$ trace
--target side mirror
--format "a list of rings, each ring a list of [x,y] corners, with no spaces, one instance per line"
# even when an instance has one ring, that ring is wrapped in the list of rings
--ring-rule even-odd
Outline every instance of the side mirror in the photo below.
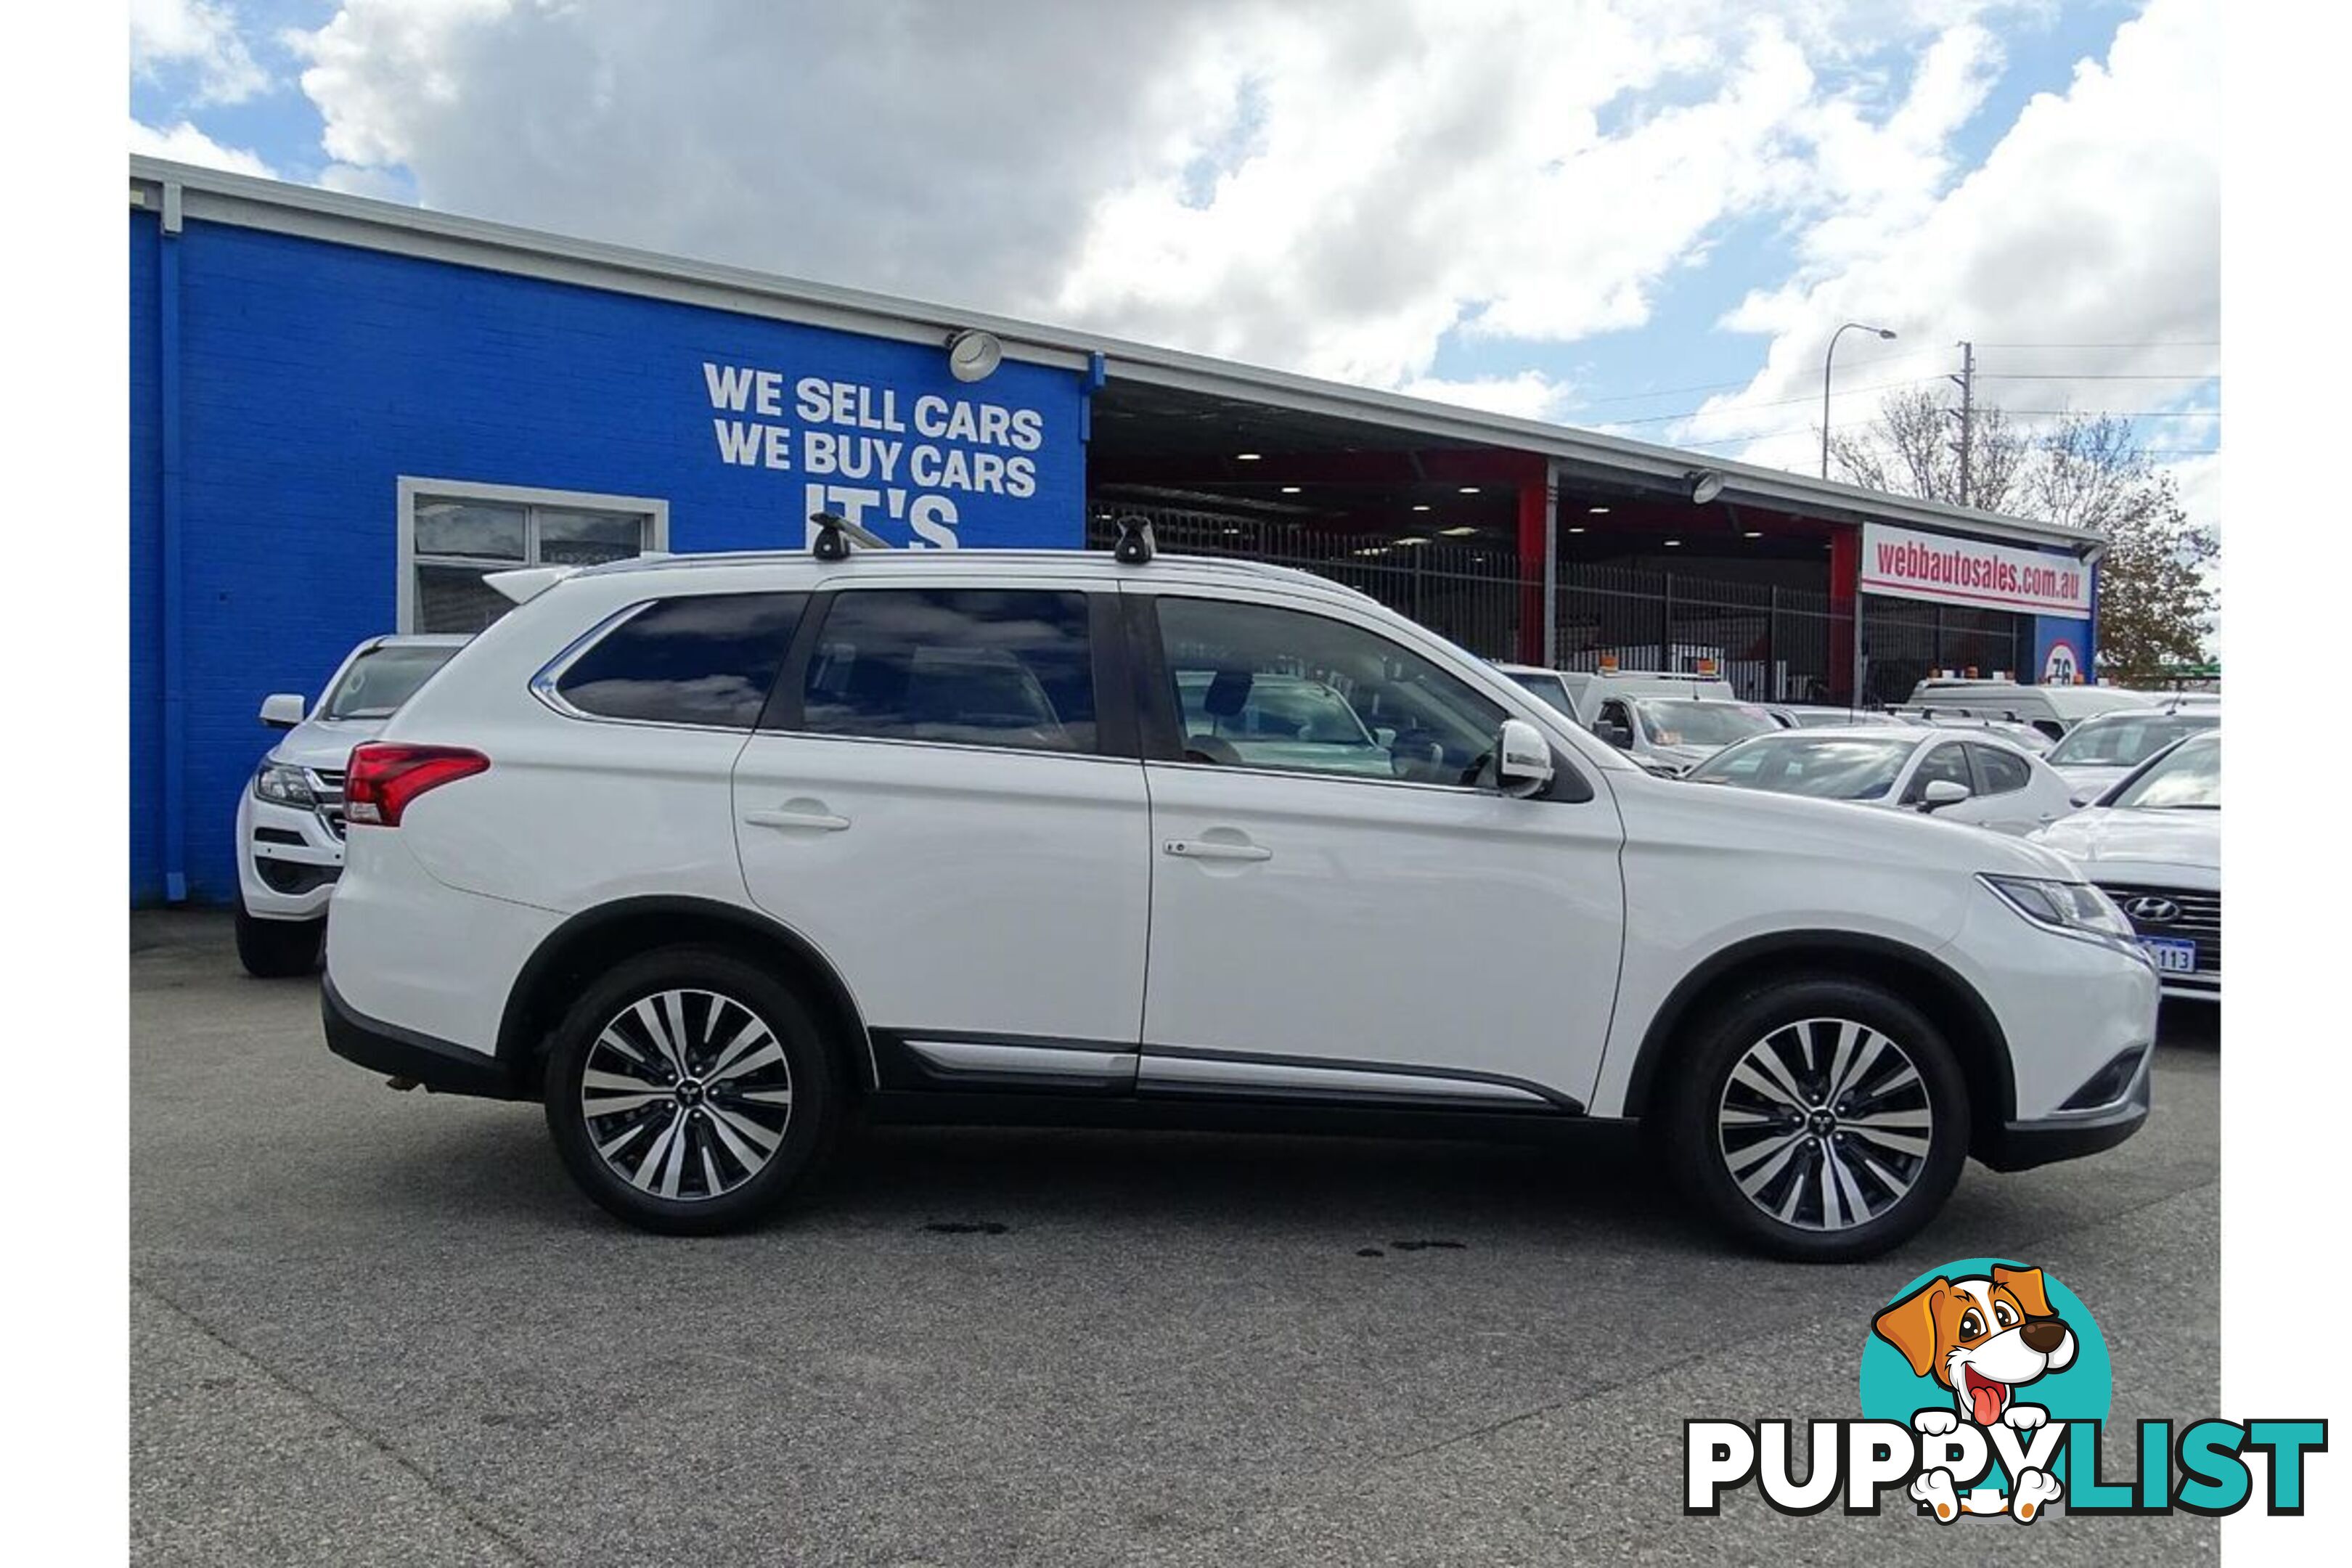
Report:
[[[1935,780],[1927,784],[1923,791],[1920,809],[1927,814],[1970,799],[1972,792],[1968,785],[1950,780]]]
[[[2070,795],[2069,805],[2077,809],[2089,807],[2098,797],[2100,791],[2079,791]]]
[[[1505,795],[1533,795],[1549,784],[1555,773],[1549,745],[1531,723],[1510,717],[1502,722],[1496,744],[1496,785]]]
[[[1631,750],[1633,744],[1633,738],[1631,725],[1621,721],[1603,721],[1595,726],[1596,731],[1606,742],[1621,750]]]
[[[303,722],[308,704],[304,697],[295,693],[276,693],[266,698],[259,712],[260,722],[268,726],[278,729],[291,729]]]
[[[1395,745],[1399,731],[1393,726],[1376,726],[1373,731],[1373,735],[1376,744],[1382,749],[1390,749]]]

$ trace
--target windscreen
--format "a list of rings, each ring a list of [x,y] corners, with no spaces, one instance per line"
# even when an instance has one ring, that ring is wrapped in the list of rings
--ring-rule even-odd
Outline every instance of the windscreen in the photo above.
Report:
[[[322,704],[321,717],[337,720],[369,720],[388,718],[457,651],[457,645],[383,646],[355,658]]]
[[[1686,775],[1689,782],[1717,784],[1829,799],[1868,800],[1883,797],[1893,787],[1916,742],[1902,740],[1785,732],[1747,741],[1716,755]]]

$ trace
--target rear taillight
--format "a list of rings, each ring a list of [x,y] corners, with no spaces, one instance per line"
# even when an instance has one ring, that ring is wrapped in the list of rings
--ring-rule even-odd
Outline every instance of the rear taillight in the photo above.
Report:
[[[485,754],[468,749],[377,742],[362,743],[352,752],[345,784],[345,818],[349,825],[397,826],[407,805],[420,795],[442,784],[487,771],[490,764]]]

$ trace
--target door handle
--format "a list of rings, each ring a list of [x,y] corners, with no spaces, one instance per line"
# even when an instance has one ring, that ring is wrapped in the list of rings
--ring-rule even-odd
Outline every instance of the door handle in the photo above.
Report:
[[[1246,843],[1214,840],[1171,840],[1163,843],[1163,852],[1171,856],[1206,860],[1264,861],[1271,858],[1274,851],[1263,847]]]
[[[810,801],[793,801],[781,809],[755,809],[741,813],[741,821],[750,825],[789,830],[835,832],[847,829],[851,825],[850,818],[826,812],[820,803]]]

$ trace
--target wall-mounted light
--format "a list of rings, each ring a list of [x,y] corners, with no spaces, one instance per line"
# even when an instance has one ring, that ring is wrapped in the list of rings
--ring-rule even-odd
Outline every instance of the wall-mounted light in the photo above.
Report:
[[[992,333],[976,329],[960,329],[950,333],[945,342],[950,374],[959,382],[972,383],[984,380],[997,369],[1003,358],[1002,343]]]
[[[1690,499],[1696,504],[1705,504],[1714,500],[1723,490],[1726,481],[1720,473],[1711,470],[1695,470],[1684,476],[1690,488]]]

